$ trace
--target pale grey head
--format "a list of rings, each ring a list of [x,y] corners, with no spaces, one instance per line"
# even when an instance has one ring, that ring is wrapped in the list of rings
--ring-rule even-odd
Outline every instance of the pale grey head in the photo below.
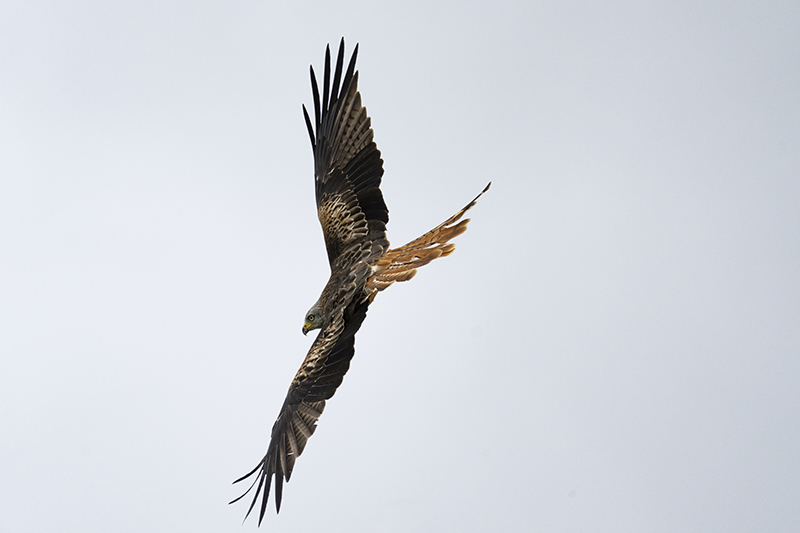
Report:
[[[306,314],[302,330],[303,334],[306,335],[310,331],[321,328],[323,323],[322,310],[318,301],[310,308]]]

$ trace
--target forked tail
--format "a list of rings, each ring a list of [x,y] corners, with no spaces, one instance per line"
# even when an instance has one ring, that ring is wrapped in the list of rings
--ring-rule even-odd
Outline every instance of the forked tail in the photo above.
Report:
[[[450,240],[465,232],[470,219],[460,220],[463,215],[476,204],[477,200],[489,189],[491,182],[482,191],[468,204],[454,215],[438,226],[416,239],[398,248],[391,249],[379,259],[374,272],[367,281],[365,289],[373,299],[377,291],[382,291],[395,282],[409,281],[416,273],[416,269],[429,263],[435,259],[451,254],[456,246]]]

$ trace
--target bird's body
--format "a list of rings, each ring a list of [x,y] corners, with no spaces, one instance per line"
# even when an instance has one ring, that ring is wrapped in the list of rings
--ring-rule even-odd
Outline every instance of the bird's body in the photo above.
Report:
[[[259,522],[263,519],[272,479],[274,474],[276,510],[280,509],[283,481],[290,478],[295,460],[302,452],[328,399],[334,394],[348,368],[354,353],[354,339],[376,294],[396,282],[410,280],[415,274],[417,268],[453,251],[454,245],[448,241],[465,231],[468,219],[461,220],[464,213],[474,205],[480,195],[441,225],[402,247],[390,250],[386,232],[388,210],[379,187],[383,174],[383,162],[374,141],[370,121],[357,89],[358,74],[355,70],[356,46],[343,78],[344,41],[342,39],[332,80],[330,69],[330,50],[326,51],[322,101],[312,67],[311,74],[315,111],[313,124],[304,106],[303,111],[314,151],[316,203],[331,269],[331,275],[319,298],[307,313],[303,324],[303,334],[316,328],[321,330],[292,382],[278,418],[273,425],[271,439],[266,455],[252,471],[235,482],[241,481],[257,473],[252,486],[237,501],[257,485],[248,516],[262,494]]]

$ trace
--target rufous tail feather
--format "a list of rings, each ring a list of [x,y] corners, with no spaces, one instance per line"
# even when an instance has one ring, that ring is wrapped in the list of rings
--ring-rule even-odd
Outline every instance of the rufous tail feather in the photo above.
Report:
[[[466,231],[469,219],[460,220],[464,214],[475,205],[480,196],[489,189],[491,182],[472,201],[443,223],[414,240],[400,247],[388,251],[379,260],[373,273],[366,283],[365,289],[373,299],[377,291],[382,291],[394,283],[410,280],[416,273],[416,269],[429,263],[435,259],[451,254],[455,248],[455,244],[448,242]]]

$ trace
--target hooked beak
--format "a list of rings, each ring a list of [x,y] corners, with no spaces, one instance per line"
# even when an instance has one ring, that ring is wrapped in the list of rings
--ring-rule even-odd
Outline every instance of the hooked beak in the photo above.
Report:
[[[307,326],[307,324],[304,324],[302,328],[302,332],[304,336],[307,336],[307,334],[310,330]]]

